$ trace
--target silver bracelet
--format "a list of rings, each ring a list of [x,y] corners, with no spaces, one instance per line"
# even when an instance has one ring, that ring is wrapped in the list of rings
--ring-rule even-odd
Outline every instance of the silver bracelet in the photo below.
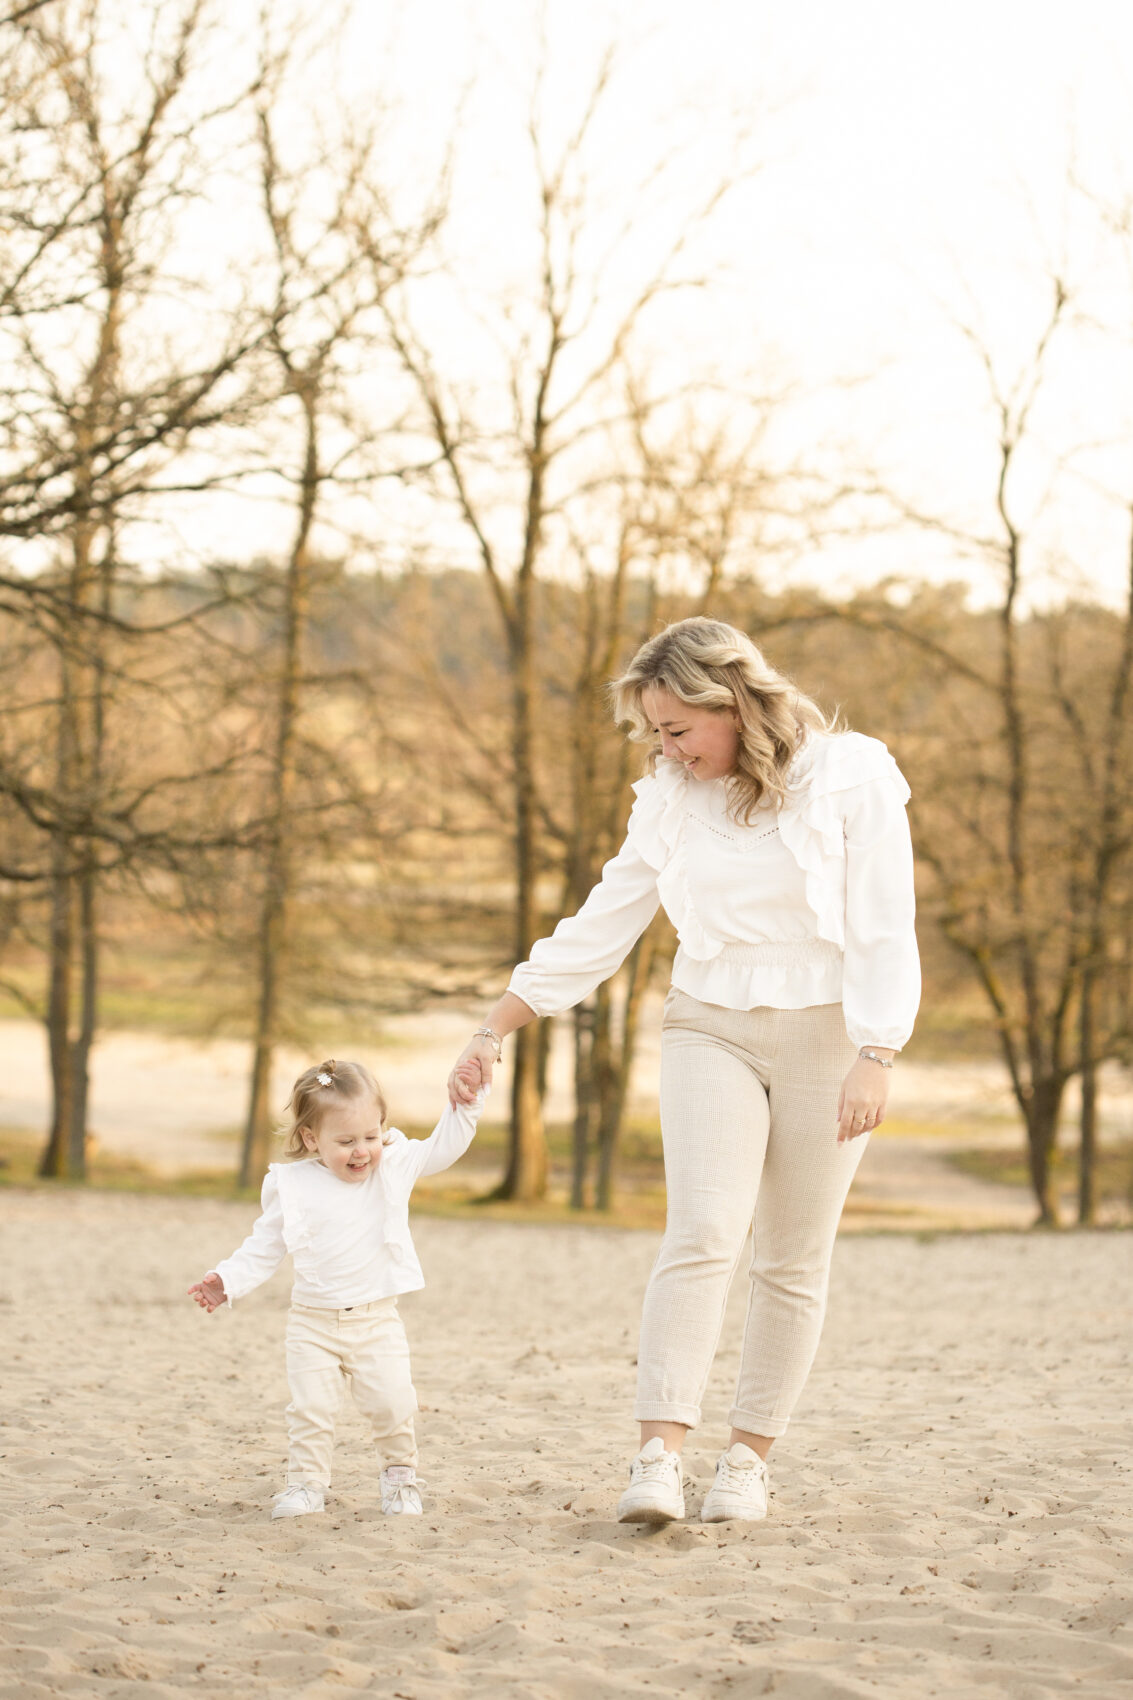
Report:
[[[894,1065],[893,1059],[887,1059],[868,1047],[862,1047],[858,1054],[860,1059],[869,1060],[877,1063],[884,1068],[892,1069]]]
[[[475,1031],[474,1037],[483,1037],[492,1042],[495,1052],[495,1061],[500,1061],[503,1041],[501,1036],[496,1033],[488,1026],[482,1026]]]

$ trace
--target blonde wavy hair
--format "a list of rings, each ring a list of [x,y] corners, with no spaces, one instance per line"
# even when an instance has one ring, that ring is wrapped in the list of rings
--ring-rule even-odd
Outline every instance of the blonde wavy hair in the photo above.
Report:
[[[656,731],[641,703],[645,690],[661,687],[686,704],[721,712],[734,711],[739,720],[739,751],[736,769],[727,782],[730,814],[745,822],[765,797],[781,803],[787,797],[787,770],[810,732],[831,733],[843,730],[837,716],[829,717],[789,679],[772,667],[746,634],[725,622],[694,616],[672,624],[641,646],[624,673],[610,684],[616,721],[628,725],[631,739],[651,745],[646,769],[652,773],[661,753]]]
[[[357,1062],[329,1060],[306,1070],[294,1084],[287,1107],[288,1121],[279,1133],[285,1142],[284,1155],[288,1158],[303,1158],[309,1154],[303,1138],[304,1130],[317,1134],[319,1122],[327,1110],[368,1095],[372,1097],[378,1109],[385,1142],[388,1109],[385,1097],[375,1077],[365,1066]]]

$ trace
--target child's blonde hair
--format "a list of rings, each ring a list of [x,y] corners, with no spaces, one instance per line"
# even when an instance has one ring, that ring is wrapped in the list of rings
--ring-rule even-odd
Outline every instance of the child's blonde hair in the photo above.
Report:
[[[288,1104],[289,1123],[280,1131],[285,1143],[284,1155],[289,1158],[299,1158],[308,1155],[303,1138],[304,1130],[316,1134],[321,1116],[329,1109],[368,1094],[372,1096],[379,1111],[381,1127],[385,1135],[388,1110],[384,1095],[376,1079],[365,1066],[356,1062],[330,1059],[305,1071],[294,1084]]]

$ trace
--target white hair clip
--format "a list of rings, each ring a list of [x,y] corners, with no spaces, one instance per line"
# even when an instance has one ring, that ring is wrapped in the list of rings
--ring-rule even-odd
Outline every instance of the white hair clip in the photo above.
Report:
[[[332,1082],[332,1076],[324,1071],[320,1071],[317,1076],[317,1082],[323,1086],[329,1086]]]

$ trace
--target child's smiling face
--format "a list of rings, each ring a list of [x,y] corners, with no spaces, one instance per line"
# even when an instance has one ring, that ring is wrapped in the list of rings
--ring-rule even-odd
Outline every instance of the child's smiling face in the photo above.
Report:
[[[303,1128],[302,1137],[307,1149],[333,1174],[349,1184],[362,1181],[379,1163],[383,1148],[383,1128],[379,1106],[370,1095],[326,1108],[320,1116],[317,1130]]]

